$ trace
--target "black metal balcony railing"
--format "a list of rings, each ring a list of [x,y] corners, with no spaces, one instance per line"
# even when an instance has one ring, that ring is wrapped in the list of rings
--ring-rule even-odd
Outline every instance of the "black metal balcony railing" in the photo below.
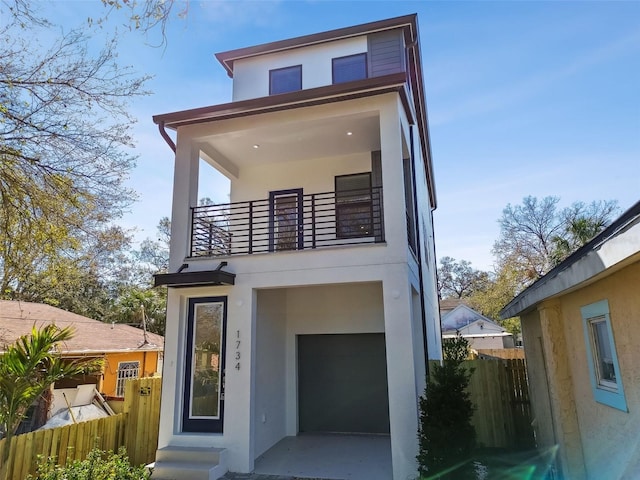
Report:
[[[191,257],[208,256],[213,257],[281,251],[310,249],[333,246],[384,242],[384,233],[382,211],[382,187],[375,187],[367,189],[302,195],[301,191],[294,190],[272,193],[269,199],[216,205],[201,206],[192,208]]]

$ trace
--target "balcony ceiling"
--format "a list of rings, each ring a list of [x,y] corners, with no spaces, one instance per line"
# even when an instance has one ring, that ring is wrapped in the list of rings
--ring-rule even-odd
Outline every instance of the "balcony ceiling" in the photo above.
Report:
[[[308,121],[262,125],[257,127],[208,137],[201,147],[206,160],[223,167],[227,170],[234,170],[254,164],[285,162],[337,156],[380,150],[380,133],[378,112],[366,112],[353,115],[325,118]]]

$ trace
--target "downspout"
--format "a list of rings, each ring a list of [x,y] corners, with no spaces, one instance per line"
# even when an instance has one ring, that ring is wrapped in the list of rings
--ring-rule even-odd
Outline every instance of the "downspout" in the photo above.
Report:
[[[414,141],[413,127],[408,130],[410,134],[411,164],[411,171],[413,186],[413,201],[415,208],[415,218],[416,252],[418,259],[418,269],[420,288],[420,299],[422,326],[424,354],[425,360],[425,368],[426,376],[429,377],[429,366],[428,345],[426,319],[426,312],[424,294],[423,272],[422,261],[421,243],[420,220],[420,216],[418,207],[416,183],[415,164]]]
[[[165,122],[161,120],[158,124],[158,126],[160,134],[175,154],[176,152],[176,146],[174,142],[168,134],[165,129]]]

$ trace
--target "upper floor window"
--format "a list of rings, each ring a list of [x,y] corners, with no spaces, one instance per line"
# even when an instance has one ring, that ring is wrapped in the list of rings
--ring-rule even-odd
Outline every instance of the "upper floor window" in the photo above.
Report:
[[[290,92],[300,90],[302,89],[302,68],[301,64],[296,66],[286,67],[269,71],[269,94],[271,95]]]
[[[367,54],[364,53],[352,55],[332,59],[332,76],[334,84],[364,79],[367,78]]]
[[[626,400],[620,375],[620,371],[609,313],[609,306],[606,299],[592,304],[581,307],[581,311],[584,327],[588,366],[595,400],[599,402],[627,412]]]

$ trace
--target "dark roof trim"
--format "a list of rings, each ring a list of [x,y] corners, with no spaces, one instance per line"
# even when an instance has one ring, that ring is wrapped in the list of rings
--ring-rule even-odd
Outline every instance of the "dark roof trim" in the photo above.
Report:
[[[427,117],[427,109],[424,92],[417,18],[417,13],[393,18],[259,45],[218,53],[216,57],[227,71],[229,76],[233,77],[233,64],[235,60],[268,53],[273,53],[285,50],[393,29],[402,29],[408,54],[408,78],[404,78],[411,86],[410,90],[415,111],[409,105],[406,95],[401,97],[407,116],[412,124],[416,124],[420,134],[422,156],[425,163],[429,197],[432,209],[437,208],[437,203],[432,156]],[[165,121],[167,127],[174,128],[191,123],[198,123],[214,119],[212,115],[217,109],[230,108],[229,113],[217,115],[218,119],[286,109],[285,103],[295,103],[299,106],[313,105],[366,96],[366,93],[360,92],[355,96],[336,99],[316,98],[314,102],[308,102],[312,96],[323,97],[346,94],[337,85],[333,85],[275,96],[220,105],[170,114],[154,116],[154,123]],[[348,89],[368,89],[368,82],[375,84],[376,80],[384,79],[393,76],[384,76],[346,84],[341,88]],[[199,118],[177,119],[171,115],[193,113]],[[255,108],[251,113],[249,103],[260,99],[265,103]],[[278,105],[268,103],[264,98],[271,98],[273,102],[276,96]],[[232,112],[234,106],[245,109],[242,113]],[[206,111],[210,115],[206,120],[199,115],[206,115]],[[307,101],[307,105],[300,104],[300,100]]]
[[[208,271],[203,271],[183,273],[176,273],[158,274],[154,275],[154,287],[164,285],[179,288],[183,287],[204,286],[229,285],[234,285],[235,281],[235,274],[219,270],[212,270]]]
[[[605,243],[625,230],[632,222],[640,217],[640,201],[639,201],[631,207],[615,220],[604,230],[590,241],[580,248],[543,276],[541,277],[515,297],[499,312],[501,318],[508,318],[519,314],[528,309],[531,305],[526,306],[525,298],[543,285],[550,282],[560,274],[589,254],[589,253],[598,249]]]
[[[406,44],[410,44],[417,39],[417,14],[412,14],[379,21],[302,36],[228,51],[215,54],[216,57],[226,70],[229,76],[233,78],[234,61],[240,59],[258,55],[286,50],[321,43],[343,39],[375,32],[399,28],[404,28]]]
[[[398,91],[405,93],[406,76],[404,72],[389,75],[369,78],[358,81],[326,86],[245,100],[153,116],[154,123],[174,129],[187,125],[231,118],[303,107],[340,101]],[[410,122],[414,123],[414,114],[406,97],[403,104]]]
[[[422,155],[424,160],[430,201],[433,210],[437,209],[437,200],[431,149],[430,142],[430,133],[428,127],[428,122],[427,107],[424,92],[424,83],[418,39],[419,36],[416,22],[414,26],[414,34],[415,40],[411,43],[407,42],[408,72],[413,95],[413,102],[416,110],[417,126],[420,134]]]

